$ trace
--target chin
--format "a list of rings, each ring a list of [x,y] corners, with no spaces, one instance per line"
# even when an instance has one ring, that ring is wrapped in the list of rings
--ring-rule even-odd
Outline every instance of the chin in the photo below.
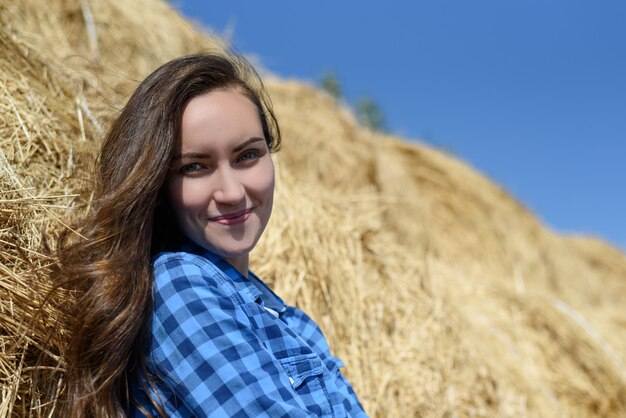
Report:
[[[226,258],[237,258],[241,257],[246,256],[253,250],[257,243],[258,239],[246,242],[233,242],[232,245],[223,245],[219,246],[205,245],[203,246],[219,255]]]
[[[245,248],[237,248],[219,249],[215,252],[219,255],[225,258],[229,258],[231,259],[243,257],[248,255],[252,250],[255,247],[253,246]]]

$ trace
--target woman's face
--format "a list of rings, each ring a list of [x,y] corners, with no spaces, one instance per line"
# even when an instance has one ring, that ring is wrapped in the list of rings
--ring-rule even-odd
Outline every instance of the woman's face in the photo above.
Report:
[[[197,244],[225,258],[240,270],[247,270],[248,253],[253,249],[267,224],[272,210],[274,183],[274,169],[257,109],[249,99],[235,90],[215,90],[193,98],[185,107],[182,118],[181,142],[171,165],[171,171],[166,182],[169,198],[182,232]]]

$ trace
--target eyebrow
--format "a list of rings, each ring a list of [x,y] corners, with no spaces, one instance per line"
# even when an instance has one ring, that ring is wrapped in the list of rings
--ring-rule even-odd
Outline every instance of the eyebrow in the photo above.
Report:
[[[256,142],[261,141],[265,142],[266,140],[264,138],[258,137],[254,137],[245,141],[233,149],[233,152],[237,152],[243,149],[252,143]]]
[[[191,152],[187,153],[174,155],[173,160],[179,160],[184,158],[193,159],[207,159],[211,157],[210,154],[199,152]],[[259,141],[266,142],[265,138],[257,137],[253,137],[236,146],[233,150],[233,152],[238,152],[245,148],[251,144]]]

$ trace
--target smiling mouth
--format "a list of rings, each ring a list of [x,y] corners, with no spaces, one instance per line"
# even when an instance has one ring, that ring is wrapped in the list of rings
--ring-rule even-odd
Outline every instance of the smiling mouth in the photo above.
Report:
[[[209,221],[218,223],[224,225],[235,225],[243,223],[247,220],[252,212],[252,208],[249,208],[242,211],[210,218],[209,217]]]

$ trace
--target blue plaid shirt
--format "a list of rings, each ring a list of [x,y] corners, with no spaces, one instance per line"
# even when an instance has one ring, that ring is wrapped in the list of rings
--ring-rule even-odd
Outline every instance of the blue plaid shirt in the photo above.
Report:
[[[367,417],[353,389],[339,370],[345,364],[331,354],[327,343],[319,327],[301,310],[288,306],[251,272],[247,279],[222,258],[193,244],[186,244],[182,252],[159,253],[154,262],[154,307],[146,366],[153,382],[148,395],[140,388],[146,385],[145,376],[138,375],[130,386],[135,405],[128,415],[136,417],[159,416],[147,396],[161,404],[166,415],[172,417]]]

